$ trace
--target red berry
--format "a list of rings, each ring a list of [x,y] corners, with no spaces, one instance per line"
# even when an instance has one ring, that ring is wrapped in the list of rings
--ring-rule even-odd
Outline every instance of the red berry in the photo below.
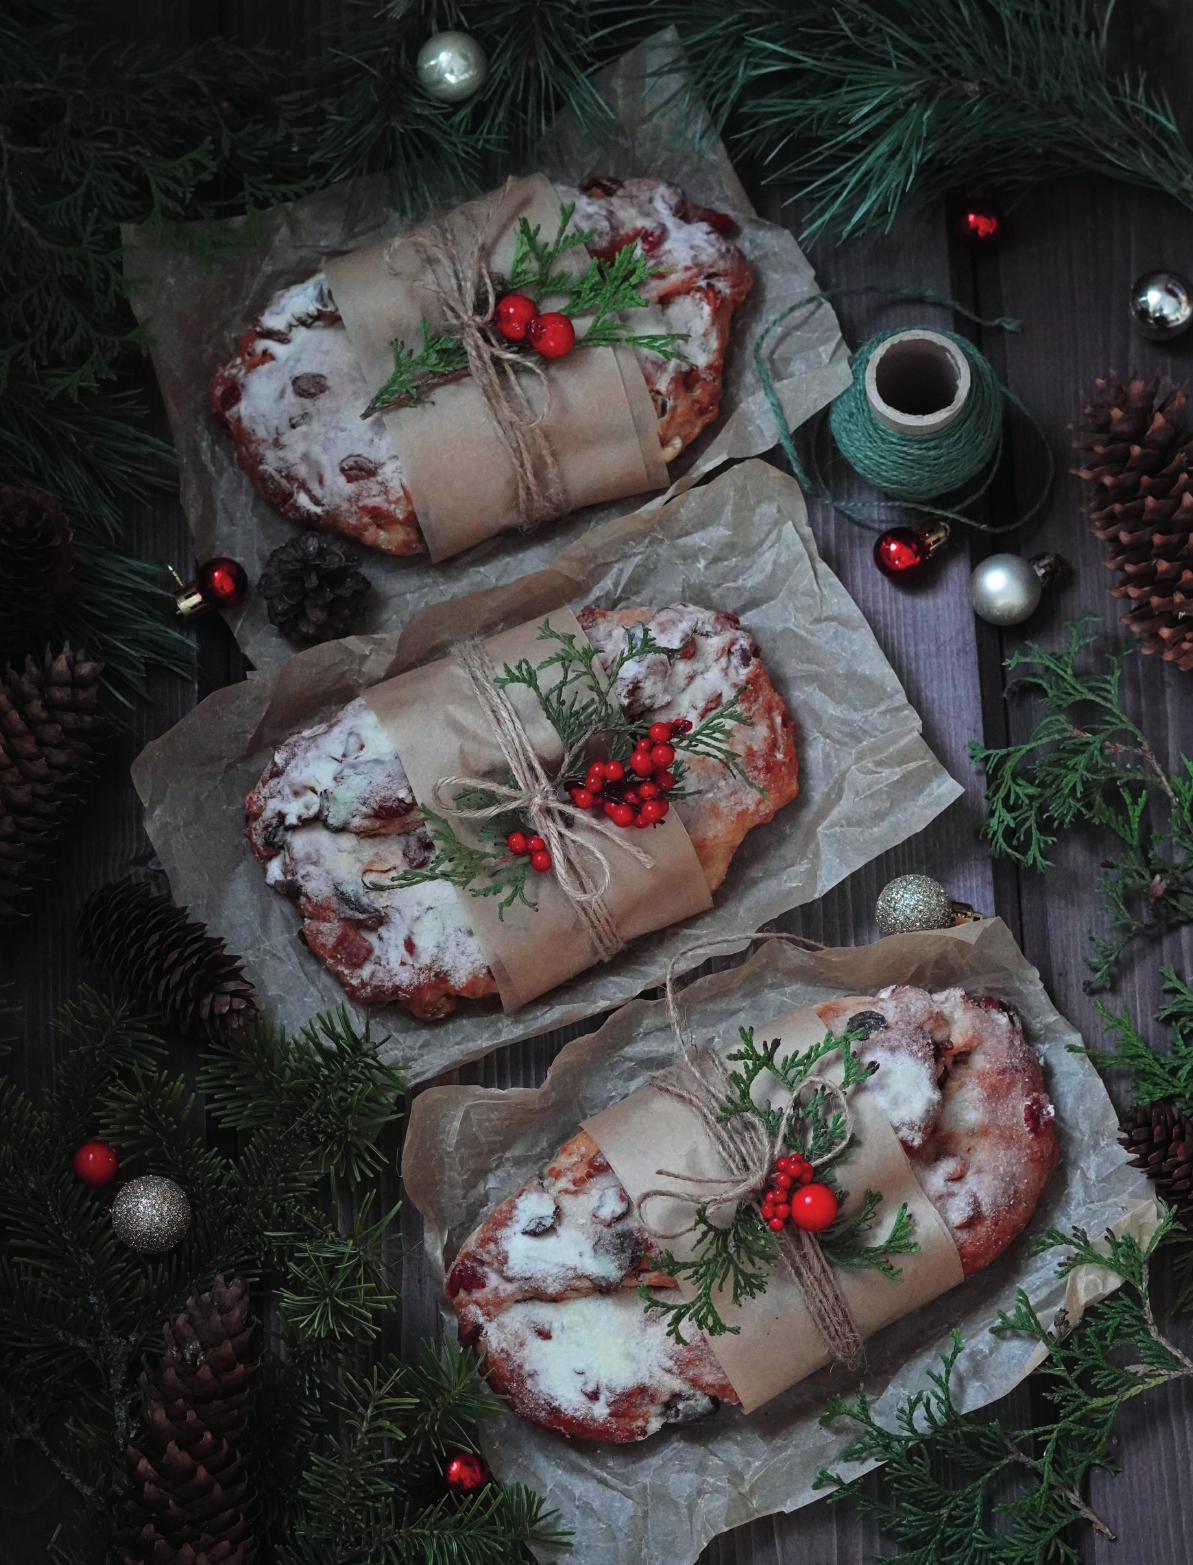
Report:
[[[787,1201],[775,1203],[775,1216],[786,1219],[791,1214],[791,1206]]]
[[[575,329],[569,317],[557,312],[547,312],[535,317],[528,325],[527,337],[532,347],[542,356],[551,359],[563,357],[573,348],[576,338]]]
[[[674,725],[670,722],[659,721],[652,724],[649,729],[649,738],[652,744],[665,744],[670,740],[674,731]]]
[[[551,868],[552,860],[550,852],[543,849],[531,853],[530,862],[533,869],[539,872],[546,872]]]
[[[819,1232],[829,1227],[837,1217],[838,1209],[837,1197],[827,1185],[817,1182],[804,1185],[794,1195],[792,1203],[792,1220],[797,1227],[809,1232]]]
[[[785,1220],[776,1216],[769,1219],[767,1225],[773,1232],[781,1232],[785,1226]]]
[[[689,720],[681,719],[673,722],[672,726],[673,734],[678,735],[686,734],[692,730],[694,724]]]
[[[669,771],[656,771],[653,778],[654,783],[661,792],[666,792],[671,790],[675,785],[675,779],[673,774]]]
[[[643,810],[639,810],[634,819],[634,824],[636,828],[644,829],[648,828],[653,824],[650,819],[646,817]]]
[[[811,1166],[805,1163],[799,1174],[799,1179],[802,1184],[806,1185],[815,1179],[815,1171]]]
[[[508,835],[506,841],[507,850],[516,855],[524,855],[528,850],[528,843],[525,834],[516,830]]]
[[[631,787],[625,789],[622,795],[623,801],[635,807],[641,802],[640,795],[637,789]]]
[[[651,751],[651,758],[656,769],[667,769],[675,759],[675,749],[669,744],[663,743],[654,745]]]
[[[634,751],[630,758],[630,767],[639,777],[646,778],[650,776],[655,769],[650,750],[639,748]]]
[[[605,780],[604,773],[601,763],[592,763],[587,773],[584,786],[590,793],[597,794],[602,792]]]
[[[793,1186],[795,1182],[791,1174],[783,1170],[779,1170],[774,1176],[774,1183],[779,1189],[786,1190],[790,1190]]]
[[[494,319],[499,332],[509,341],[524,341],[529,328],[538,315],[538,305],[525,294],[513,293],[503,297],[497,304]]]
[[[574,804],[577,809],[586,811],[592,809],[595,802],[593,792],[584,787],[572,787],[569,791]]]
[[[660,224],[642,231],[639,237],[639,242],[643,251],[648,254],[652,253],[660,247],[666,238],[666,230]]]
[[[658,799],[650,799],[642,804],[642,815],[651,825],[661,822],[669,811],[666,801]]]
[[[610,760],[602,763],[605,778],[610,781],[621,781],[626,773],[622,762],[615,760]]]
[[[536,835],[530,837],[527,842],[527,849],[532,854],[543,851],[547,848],[546,841],[540,836]]]
[[[634,812],[631,806],[625,803],[618,803],[613,805],[610,817],[618,827],[629,827],[634,821]]]
[[[658,787],[652,782],[647,781],[641,784],[638,790],[641,797],[644,800],[656,799],[659,794]]]
[[[101,1188],[109,1184],[115,1179],[118,1169],[118,1158],[115,1149],[106,1142],[97,1140],[87,1142],[79,1147],[72,1158],[72,1168],[77,1178],[83,1183],[93,1188]]]

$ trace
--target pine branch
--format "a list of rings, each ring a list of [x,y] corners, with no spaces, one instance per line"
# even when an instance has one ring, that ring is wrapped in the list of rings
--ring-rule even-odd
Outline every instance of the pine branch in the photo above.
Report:
[[[1086,960],[1092,972],[1087,991],[1107,986],[1124,950],[1138,937],[1159,934],[1193,921],[1193,883],[1187,871],[1193,860],[1193,765],[1182,755],[1178,772],[1166,774],[1142,729],[1124,712],[1119,695],[1120,670],[1130,648],[1114,654],[1105,673],[1085,672],[1076,667],[1079,655],[1095,638],[1088,617],[1069,626],[1067,645],[1054,654],[1033,643],[1007,661],[1007,670],[1027,669],[1008,685],[1008,695],[1034,690],[1043,698],[1046,710],[1025,742],[999,749],[970,742],[971,758],[988,776],[984,837],[993,853],[1042,872],[1051,866],[1047,855],[1063,830],[1084,824],[1107,828],[1120,840],[1120,851],[1105,863],[1096,888],[1111,925],[1110,936],[1092,936],[1096,957]],[[1168,809],[1167,830],[1154,832],[1147,821],[1149,797],[1155,790]]]

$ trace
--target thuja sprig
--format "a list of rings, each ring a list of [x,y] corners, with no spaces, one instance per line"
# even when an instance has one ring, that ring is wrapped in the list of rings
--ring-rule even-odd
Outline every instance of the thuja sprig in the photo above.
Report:
[[[770,1269],[778,1257],[778,1237],[767,1228],[755,1208],[743,1204],[734,1211],[731,1221],[724,1228],[711,1222],[704,1205],[695,1208],[696,1253],[690,1261],[683,1261],[667,1250],[658,1261],[656,1269],[674,1278],[684,1278],[697,1289],[693,1298],[677,1304],[656,1296],[644,1282],[637,1291],[647,1311],[666,1315],[668,1336],[682,1346],[687,1344],[680,1328],[687,1322],[710,1337],[739,1334],[740,1327],[727,1325],[718,1311],[716,1296],[727,1287],[735,1307],[766,1292]]]
[[[1008,694],[1035,690],[1047,708],[1024,743],[992,749],[971,741],[971,758],[987,772],[987,793],[984,835],[992,854],[1040,871],[1050,868],[1049,852],[1063,829],[1084,824],[1108,828],[1120,842],[1118,853],[1104,861],[1096,887],[1112,933],[1092,935],[1090,991],[1108,986],[1124,949],[1140,936],[1157,935],[1193,921],[1193,764],[1183,755],[1174,774],[1165,772],[1144,732],[1124,711],[1118,691],[1122,666],[1131,649],[1115,653],[1103,673],[1078,670],[1078,656],[1094,639],[1089,616],[1067,626],[1068,641],[1057,653],[1033,643],[1006,661],[1008,670],[1026,669],[1008,685]],[[1166,828],[1154,831],[1146,816],[1152,795],[1169,812]]]
[[[422,345],[417,354],[398,338],[390,342],[394,363],[393,371],[374,395],[361,415],[362,420],[369,418],[379,411],[416,406],[422,401],[429,385],[441,386],[463,378],[469,373],[467,353],[461,340],[444,333],[433,334],[425,318],[421,321]]]
[[[364,878],[365,889],[376,891],[405,889],[437,881],[445,881],[478,897],[499,897],[498,917],[518,902],[537,912],[537,904],[526,897],[525,890],[531,871],[529,859],[510,854],[504,847],[496,848],[487,845],[487,833],[477,847],[460,838],[447,818],[424,808],[422,814],[437,849],[435,857],[424,868],[379,872]],[[464,790],[458,799],[465,794],[482,808],[497,802],[496,796],[479,790]]]

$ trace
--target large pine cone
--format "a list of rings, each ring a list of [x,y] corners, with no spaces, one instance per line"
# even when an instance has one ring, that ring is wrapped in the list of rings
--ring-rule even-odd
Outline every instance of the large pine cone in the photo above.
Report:
[[[1177,1214],[1186,1226],[1193,1229],[1193,1125],[1183,1112],[1168,1102],[1133,1107],[1120,1121],[1120,1142],[1132,1155],[1131,1166],[1142,1168],[1155,1184],[1157,1195],[1176,1208]]]
[[[1121,622],[1144,639],[1144,652],[1162,651],[1163,658],[1188,671],[1193,666],[1193,444],[1183,423],[1189,385],[1163,391],[1159,374],[1150,381],[1134,377],[1124,384],[1112,373],[1095,382],[1095,398],[1082,409],[1084,421],[1072,445],[1088,454],[1076,474],[1095,487],[1085,508],[1095,536],[1110,544],[1105,566],[1121,574],[1112,594],[1132,604]]]
[[[37,490],[0,487],[0,605],[0,657],[26,651],[29,642],[51,626],[58,609],[73,583],[74,547],[69,521],[51,495]]]
[[[255,1022],[257,1014],[253,985],[244,977],[240,959],[227,951],[221,939],[207,935],[205,925],[188,921],[185,911],[143,885],[126,881],[105,885],[92,894],[80,911],[77,928],[78,949],[83,962],[138,1008],[159,1016],[168,1026],[186,1035],[232,1037]]]
[[[121,1559],[128,1565],[251,1565],[257,1554],[256,1503],[247,1460],[247,1429],[252,1397],[259,1374],[260,1346],[245,1284],[237,1278],[227,1287],[219,1276],[209,1292],[187,1301],[186,1313],[163,1327],[167,1350],[156,1369],[147,1369],[140,1378],[145,1428],[137,1444],[125,1448],[129,1491],[123,1510]]]
[[[365,598],[371,589],[369,581],[356,567],[357,559],[353,551],[339,540],[308,532],[299,534],[270,554],[257,588],[266,600],[270,622],[296,643],[308,645],[329,641],[350,633],[359,620]]]
[[[56,657],[47,650],[42,668],[28,657],[24,672],[9,671],[0,684],[0,924],[28,915],[35,885],[47,872],[47,859],[65,822],[77,804],[97,758],[96,743],[107,727],[98,703],[101,666],[73,653],[68,645]]]

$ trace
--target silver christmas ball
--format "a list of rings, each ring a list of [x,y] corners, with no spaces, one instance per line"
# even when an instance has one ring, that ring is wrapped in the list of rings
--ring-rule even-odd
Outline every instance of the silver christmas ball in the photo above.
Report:
[[[970,578],[969,593],[974,612],[986,622],[1000,626],[1016,625],[1026,620],[1038,607],[1044,586],[1041,573],[1031,561],[1010,553],[999,553],[988,557],[975,568]]]
[[[487,60],[481,45],[471,35],[457,31],[446,31],[434,35],[424,43],[417,56],[417,72],[420,83],[431,96],[444,103],[459,103],[475,95],[487,77]]]
[[[169,1250],[184,1236],[190,1224],[191,1212],[187,1196],[180,1186],[167,1177],[148,1175],[130,1181],[118,1193],[111,1210],[112,1225],[117,1239],[140,1253],[153,1254]]]
[[[955,920],[951,900],[943,886],[933,879],[923,875],[911,874],[898,877],[887,884],[879,896],[875,910],[876,922],[884,935],[939,929],[952,926]]]
[[[1188,282],[1178,272],[1159,270],[1139,277],[1132,286],[1129,300],[1131,317],[1144,336],[1152,340],[1162,340],[1180,336],[1193,322],[1193,293]]]

